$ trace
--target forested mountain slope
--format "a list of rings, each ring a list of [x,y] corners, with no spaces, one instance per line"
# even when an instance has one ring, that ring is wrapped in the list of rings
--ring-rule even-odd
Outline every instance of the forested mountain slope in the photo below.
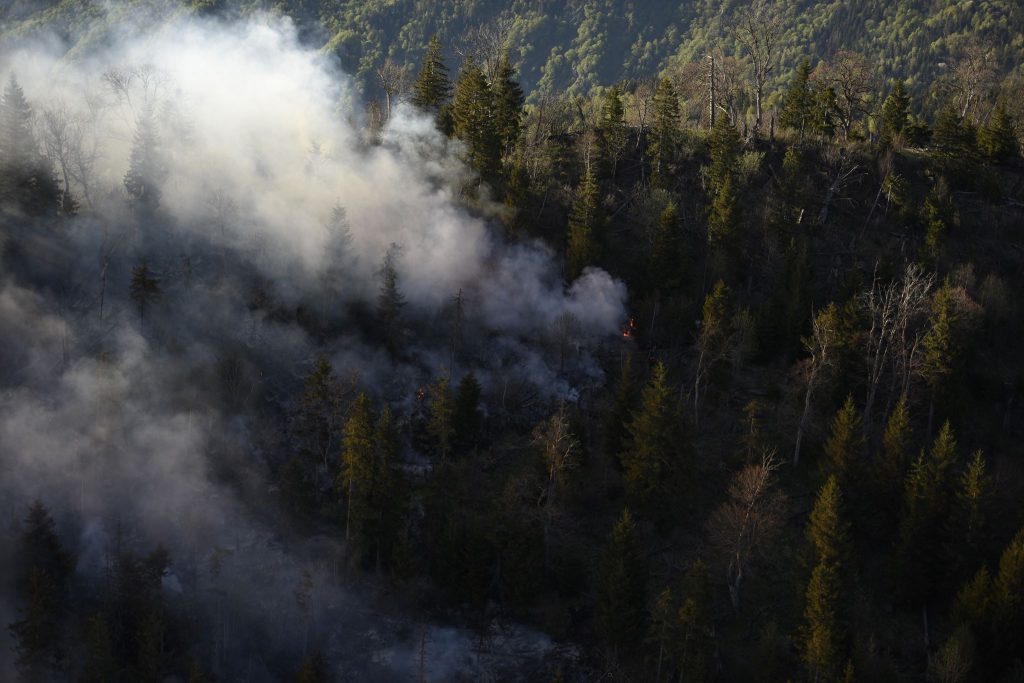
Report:
[[[452,59],[476,28],[488,27],[503,33],[526,91],[565,91],[577,95],[621,80],[644,78],[703,57],[713,48],[721,48],[726,55],[743,56],[731,27],[738,11],[751,4],[734,0],[641,1],[631,0],[325,0],[195,0],[182,6],[189,11],[231,15],[265,8],[285,12],[303,25],[307,40],[337,54],[345,67],[365,78],[388,56],[400,62],[418,63],[431,36],[438,35]],[[782,83],[804,55],[816,60],[827,59],[840,50],[857,50],[878,64],[884,76],[910,79],[912,87],[925,85],[970,44],[986,45],[997,68],[1011,72],[1024,62],[1024,7],[1014,0],[857,0],[780,0],[773,4],[785,25],[779,45],[784,57],[773,78]],[[5,38],[53,29],[79,46],[107,38],[103,29],[130,13],[137,19],[142,8],[160,20],[181,11],[171,2],[138,1],[111,5],[97,0],[17,0],[0,11]]]

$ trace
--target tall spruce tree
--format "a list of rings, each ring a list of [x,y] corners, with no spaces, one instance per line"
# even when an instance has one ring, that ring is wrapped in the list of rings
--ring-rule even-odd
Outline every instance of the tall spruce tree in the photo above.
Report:
[[[673,171],[680,135],[680,120],[679,99],[670,79],[664,78],[658,82],[653,101],[653,116],[649,141],[649,155],[652,173],[652,184],[667,188]]]
[[[587,266],[596,265],[602,253],[603,239],[603,220],[600,191],[596,178],[591,167],[587,167],[579,186],[569,219],[566,259],[567,278],[570,282],[576,279]]]
[[[474,169],[485,182],[493,182],[497,177],[500,166],[501,140],[498,128],[495,124],[495,96],[484,72],[470,56],[465,60],[455,87],[452,104],[452,113],[455,135],[466,144],[469,166]]]
[[[513,150],[520,136],[522,127],[524,96],[522,89],[515,79],[515,72],[507,56],[502,56],[492,85],[494,106],[494,115],[493,124],[497,130],[502,151],[507,154]]]
[[[810,83],[811,71],[811,64],[809,59],[803,58],[799,64],[792,80],[784,95],[780,121],[781,125],[798,133],[801,140],[813,128],[814,106],[814,94]]]
[[[879,143],[883,150],[897,145],[902,142],[904,132],[910,123],[909,114],[910,101],[902,80],[896,80],[890,93],[883,104],[881,114],[881,128],[879,138]]]
[[[646,618],[646,594],[647,568],[636,525],[629,510],[625,509],[609,536],[600,564],[597,585],[597,600],[595,608],[595,625],[599,634],[612,648],[614,652],[634,646],[642,636]]]
[[[426,111],[438,114],[447,101],[451,93],[451,86],[448,68],[444,62],[441,43],[436,35],[430,39],[420,71],[414,84],[412,102],[416,106]]]

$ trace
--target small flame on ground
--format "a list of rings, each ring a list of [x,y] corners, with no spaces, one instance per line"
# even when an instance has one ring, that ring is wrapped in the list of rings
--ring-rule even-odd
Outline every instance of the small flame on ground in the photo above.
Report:
[[[637,327],[635,317],[631,316],[627,325],[623,328],[622,333],[623,338],[628,339],[632,338],[635,331]]]

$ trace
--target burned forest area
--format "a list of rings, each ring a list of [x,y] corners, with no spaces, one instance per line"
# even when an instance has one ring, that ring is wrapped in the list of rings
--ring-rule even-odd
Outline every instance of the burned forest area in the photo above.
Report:
[[[817,0],[746,0],[736,3],[305,0],[14,0],[0,11],[0,681],[40,682],[491,681],[1024,682],[1024,157],[1024,10],[1012,3],[899,0],[844,8]]]

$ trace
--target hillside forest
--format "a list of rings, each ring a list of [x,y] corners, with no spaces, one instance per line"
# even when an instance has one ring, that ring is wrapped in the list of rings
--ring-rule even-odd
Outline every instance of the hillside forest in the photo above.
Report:
[[[1024,310],[1024,184],[1021,8],[1010,2],[736,2],[346,2],[94,4],[88,2],[15,2],[0,12],[0,587],[0,679],[32,681],[941,681],[1024,681],[1024,352]]]

